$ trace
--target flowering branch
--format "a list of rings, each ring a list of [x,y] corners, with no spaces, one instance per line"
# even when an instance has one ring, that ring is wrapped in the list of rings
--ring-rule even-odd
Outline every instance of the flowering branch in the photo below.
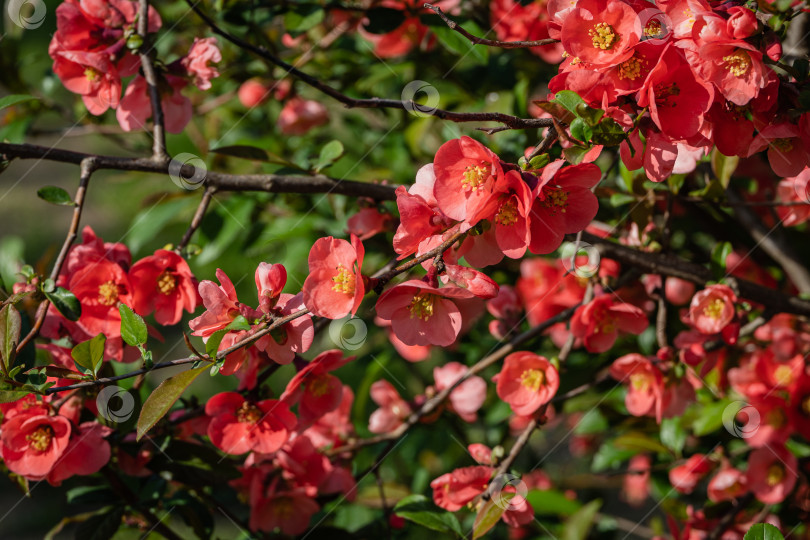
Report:
[[[181,253],[188,244],[195,231],[198,229],[209,206],[214,194],[217,190],[215,186],[208,185],[204,191],[203,196],[193,217],[179,244],[175,248],[175,252]]]
[[[529,48],[557,43],[560,41],[552,38],[533,41],[513,41],[507,42],[494,40],[478,37],[470,33],[446,16],[440,7],[425,2],[424,7],[433,11],[444,21],[449,28],[457,32],[468,39],[474,44],[479,44],[494,47],[508,49]]]
[[[223,30],[217,23],[198,7],[198,3],[191,0],[185,0],[190,8],[201,17],[214,33],[226,39],[235,45],[267,60],[303,82],[344,104],[348,108],[390,108],[404,110],[413,110],[417,109],[424,113],[441,119],[459,123],[468,122],[498,122],[512,129],[528,129],[552,126],[551,119],[522,118],[497,112],[487,113],[459,113],[438,109],[422,109],[419,104],[411,100],[399,100],[376,98],[359,99],[350,97],[310,75],[301,71],[272,54],[269,50],[262,46],[252,44]]]

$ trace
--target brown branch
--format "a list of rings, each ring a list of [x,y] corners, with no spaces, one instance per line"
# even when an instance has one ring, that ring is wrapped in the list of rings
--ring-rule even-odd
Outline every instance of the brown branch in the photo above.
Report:
[[[236,175],[206,170],[204,185],[214,187],[219,191],[261,191],[273,193],[328,193],[371,198],[377,200],[394,200],[396,185],[375,184],[349,180],[341,180],[322,175],[284,175],[270,174]],[[78,164],[88,158],[92,158],[95,165],[95,170],[114,170],[146,172],[168,174],[171,161],[159,161],[148,158],[132,158],[96,155],[29,144],[17,144],[0,142],[0,154],[7,158],[40,159],[58,162]],[[196,172],[194,165],[184,164],[179,171],[185,177],[192,177]]]
[[[686,261],[676,256],[667,254],[642,252],[613,242],[589,233],[583,233],[583,240],[596,246],[603,257],[607,257],[646,273],[677,277],[702,286],[716,279],[709,269],[701,265]],[[757,284],[746,280],[735,279],[742,297],[757,303],[767,306],[775,312],[789,313],[799,315],[810,316],[810,302]]]
[[[263,46],[254,45],[224,30],[209,16],[199,8],[198,3],[191,0],[185,0],[190,8],[210,27],[212,31],[235,45],[252,53],[270,62],[303,82],[342,103],[348,108],[387,108],[411,111],[418,109],[421,113],[454,122],[497,122],[514,129],[528,129],[552,126],[551,119],[520,118],[502,113],[458,113],[440,109],[427,109],[412,100],[399,100],[376,98],[357,99],[348,96],[316,78],[300,70],[278,58]]]
[[[442,19],[449,28],[457,32],[469,40],[471,43],[507,49],[529,48],[553,44],[559,42],[559,40],[549,38],[535,41],[513,41],[507,42],[487,39],[475,36],[447,17],[440,8],[425,2],[424,7],[433,11]]]
[[[153,61],[154,48],[148,45],[148,0],[140,0],[137,29],[142,41],[139,51],[141,66],[148,89],[151,104],[153,124],[153,160],[158,161],[167,161],[164,118],[157,77]]]
[[[510,341],[469,368],[467,372],[453,384],[447,387],[428,400],[401,425],[391,432],[353,442],[327,451],[327,455],[332,456],[347,452],[351,452],[367,446],[389,441],[389,444],[382,453],[389,451],[404,434],[424,417],[435,411],[445,400],[454,389],[465,381],[516,350],[516,348],[542,333],[556,323],[567,320],[581,304],[577,304],[565,310],[517,336]]]
[[[212,186],[207,186],[204,192],[202,198],[189,226],[185,232],[180,242],[175,248],[175,252],[179,254],[183,251],[190,241],[195,231],[198,229],[209,206],[213,196],[216,191],[216,187]]]
[[[50,274],[49,279],[56,281],[60,273],[72,244],[77,237],[87,188],[91,175],[96,169],[95,157],[87,156],[80,161],[80,183],[74,198],[74,211],[68,232]],[[50,302],[46,299],[38,307],[34,323],[28,334],[21,340],[16,349],[18,355],[27,344],[33,340],[39,333],[46,317]]]

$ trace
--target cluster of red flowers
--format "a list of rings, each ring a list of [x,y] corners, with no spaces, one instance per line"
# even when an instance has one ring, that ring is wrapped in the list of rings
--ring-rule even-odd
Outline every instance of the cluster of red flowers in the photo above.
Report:
[[[673,173],[692,172],[696,161],[715,146],[723,155],[746,157],[767,149],[771,167],[778,176],[794,177],[810,164],[810,117],[806,114],[791,118],[784,113],[793,101],[780,98],[780,79],[765,63],[781,58],[781,44],[774,34],[763,28],[750,8],[729,3],[710,3],[704,0],[660,0],[656,4],[635,0],[581,0],[575,3],[557,0],[548,3],[550,36],[560,38],[566,57],[549,86],[550,91],[573,90],[593,106],[603,109],[626,130],[630,139],[622,144],[621,158],[630,171],[643,167],[649,179],[660,182]]]
[[[109,109],[115,109],[118,122],[125,131],[143,129],[152,112],[145,77],[138,73],[140,61],[136,53],[141,47],[152,47],[135,32],[139,2],[128,0],[111,0],[107,2],[88,0],[66,0],[57,7],[57,29],[50,44],[49,53],[54,61],[53,70],[67,89],[81,96],[90,114],[100,115]],[[167,131],[174,133],[181,133],[192,116],[191,101],[180,92],[191,83],[204,91],[211,87],[210,79],[220,76],[217,70],[208,64],[222,60],[215,38],[195,39],[186,56],[166,66],[165,72],[158,72],[162,107]],[[156,33],[163,23],[158,13],[150,5],[148,13],[147,33]],[[123,78],[134,75],[122,97]]]

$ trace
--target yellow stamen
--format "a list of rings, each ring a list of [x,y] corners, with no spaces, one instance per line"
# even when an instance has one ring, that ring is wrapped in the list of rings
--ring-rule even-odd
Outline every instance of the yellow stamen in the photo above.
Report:
[[[703,314],[707,317],[717,320],[722,316],[724,310],[725,304],[722,299],[713,299],[703,310]]]
[[[30,447],[38,451],[43,452],[49,448],[52,439],[54,435],[54,432],[52,427],[48,425],[42,425],[26,436],[26,440],[28,440]]]
[[[785,475],[785,470],[779,463],[775,463],[769,467],[767,475],[767,484],[770,486],[774,486],[782,481]]]
[[[619,65],[618,74],[620,80],[627,79],[634,80],[639,77],[645,60],[643,60],[633,57]]]
[[[351,296],[353,296],[355,292],[356,279],[355,274],[341,264],[337,266],[338,273],[332,277],[333,284],[332,291],[341,292]]]
[[[99,286],[98,294],[99,292],[98,300],[102,305],[111,306],[117,303],[119,294],[118,285],[112,281],[108,281]]]
[[[592,40],[593,47],[603,50],[607,50],[612,48],[614,44],[620,40],[620,36],[614,30],[612,26],[604,22],[600,22],[593,27],[588,33]]]
[[[752,62],[748,54],[742,50],[738,50],[730,55],[724,56],[723,59],[725,63],[724,67],[734,75],[734,76],[741,77],[747,73],[751,66]]]
[[[418,293],[413,299],[408,309],[411,314],[411,318],[415,318],[427,321],[434,315],[434,295],[423,293]]]
[[[545,374],[542,370],[534,369],[524,370],[520,377],[521,384],[532,391],[536,393],[545,382]]]
[[[495,218],[495,222],[499,225],[506,226],[512,225],[518,221],[518,213],[516,205],[511,199],[501,205]]]
[[[562,213],[565,213],[568,205],[568,192],[558,187],[547,187],[542,190],[545,198],[542,202],[543,206],[552,210],[552,214],[555,215],[558,210]]]
[[[157,283],[157,287],[160,293],[164,295],[169,295],[176,287],[176,280],[175,276],[171,274],[167,269],[158,278]]]
[[[237,422],[254,424],[258,422],[263,416],[261,409],[246,401],[242,405],[236,412]]]
[[[491,173],[488,165],[482,162],[480,166],[474,165],[470,165],[465,168],[461,184],[465,191],[475,191],[483,188],[483,185]]]
[[[793,145],[791,139],[787,138],[779,138],[771,141],[770,145],[779,151],[784,153],[793,150]]]

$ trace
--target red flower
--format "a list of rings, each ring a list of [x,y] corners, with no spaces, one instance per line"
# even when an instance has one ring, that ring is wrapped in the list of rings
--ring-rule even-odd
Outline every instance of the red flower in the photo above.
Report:
[[[337,408],[342,400],[343,386],[339,379],[329,373],[353,360],[354,356],[344,358],[341,350],[329,350],[320,354],[296,374],[288,384],[280,399],[291,406],[298,402],[299,428],[307,427],[323,415]]]
[[[205,412],[211,419],[208,428],[208,435],[214,445],[225,453],[237,455],[252,451],[266,454],[275,452],[285,444],[296,425],[296,418],[289,410],[288,405],[282,401],[270,399],[257,402],[246,401],[244,397],[235,392],[225,392],[216,395],[209,399],[205,407]]]
[[[151,117],[152,111],[146,80],[139,74],[128,86],[116,112],[116,117],[123,131],[129,131],[145,129],[147,119]],[[164,115],[166,131],[170,133],[181,133],[192,117],[192,106],[190,100],[181,94],[181,90],[188,85],[188,81],[183,78],[167,74],[165,84],[159,85],[161,89],[161,105]]]
[[[276,304],[286,283],[287,275],[285,267],[281,264],[270,264],[261,262],[256,269],[254,277],[258,295],[260,310],[265,313],[270,313],[272,309]]]
[[[628,465],[628,472],[624,477],[622,491],[622,498],[632,506],[639,506],[643,504],[649,495],[650,487],[650,473],[651,459],[649,455],[645,454],[636,454],[630,461]]]
[[[307,313],[275,329],[255,342],[256,348],[265,351],[272,360],[280,364],[287,364],[293,361],[295,354],[306,352],[312,344],[314,336],[314,329],[311,315]],[[295,295],[280,294],[277,303],[269,312],[276,317],[281,318],[305,309],[301,292]]]
[[[49,483],[53,485],[60,485],[62,481],[75,475],[89,475],[97,472],[109,462],[111,454],[110,444],[104,438],[113,432],[113,430],[96,422],[84,422],[75,429],[63,454],[49,473],[47,478]]]
[[[451,512],[455,512],[459,510],[487,489],[492,472],[492,468],[487,466],[472,466],[457,469],[450,473],[445,474],[433,480],[430,485],[433,490],[433,500],[436,505]]]
[[[392,330],[402,342],[408,345],[432,345],[447,346],[453,343],[461,330],[462,316],[453,299],[473,298],[473,294],[465,289],[453,286],[436,288],[420,280],[409,280],[388,289],[379,298],[376,305],[378,318],[391,322]]]
[[[620,331],[638,335],[646,329],[649,323],[648,319],[641,309],[633,305],[618,301],[611,295],[607,294],[596,298],[587,304],[579,307],[574,314],[571,321],[571,333],[578,338],[582,338],[586,349],[590,352],[604,352],[610,349],[616,341]]]
[[[655,415],[659,420],[663,411],[664,381],[660,371],[648,358],[636,353],[631,353],[616,360],[610,367],[610,373],[613,378],[621,382],[629,381],[625,403],[629,413],[635,416]]]
[[[219,76],[219,72],[214,67],[207,65],[211,62],[216,63],[221,61],[221,54],[217,46],[217,42],[216,38],[212,37],[200,39],[195,37],[194,41],[188,55],[181,60],[182,65],[192,77],[195,85],[201,90],[207,90],[211,88],[210,80]]]
[[[681,493],[688,494],[692,492],[699,481],[709,473],[714,468],[714,464],[708,456],[701,454],[695,454],[689,458],[686,462],[670,470],[669,475],[670,482],[675,489]]]
[[[796,176],[782,179],[779,183],[777,189],[777,197],[780,202],[801,203],[808,203],[790,206],[777,206],[776,211],[784,226],[797,226],[810,220],[810,168],[806,168]]]
[[[327,110],[324,105],[316,101],[308,100],[295,96],[288,100],[279,114],[277,124],[282,134],[287,135],[302,135],[314,128],[323,125],[327,123],[329,119]]]
[[[387,212],[381,212],[377,207],[363,207],[355,214],[350,217],[347,221],[347,229],[350,234],[356,235],[361,241],[369,239],[379,233],[392,230],[392,225],[394,221],[393,216]]]
[[[411,409],[407,402],[403,400],[395,388],[387,380],[380,380],[375,382],[371,386],[370,393],[372,400],[380,407],[370,414],[368,428],[370,432],[378,434],[390,432],[398,428],[411,413]]]
[[[450,406],[462,419],[468,422],[474,422],[477,417],[476,413],[481,407],[486,398],[486,382],[481,377],[471,376],[451,391],[449,396]],[[457,362],[449,362],[443,366],[434,368],[433,374],[436,385],[436,390],[440,392],[452,385],[467,373],[469,367]]]
[[[84,103],[90,113],[96,115],[102,114],[109,108],[117,108],[120,102],[122,85],[120,75],[116,67],[103,52],[75,51],[60,50],[55,40],[51,45],[49,52],[54,60],[53,70],[68,90],[81,96]]]
[[[440,210],[451,219],[465,222],[471,226],[488,216],[494,209],[497,202],[493,197],[495,185],[503,173],[500,161],[497,155],[475,140],[465,136],[461,138],[448,141],[439,148],[434,159],[435,184],[434,195]]]
[[[742,495],[748,491],[746,476],[738,469],[731,466],[726,462],[710,481],[707,490],[708,498],[713,502],[718,502],[728,500],[732,500]]]
[[[194,311],[198,303],[196,281],[184,259],[174,252],[160,249],[154,255],[146,257],[135,263],[130,270],[129,277],[133,292],[133,309],[140,315],[145,316],[155,310],[155,320],[162,325],[173,325],[180,321],[184,309],[190,313]]]
[[[628,59],[632,54],[632,48],[639,41],[641,30],[639,19],[629,5],[621,1],[597,0],[580,0],[575,7],[565,18],[561,31],[561,40],[566,52],[586,63],[600,65],[614,65]]]
[[[351,243],[331,237],[318,239],[310,250],[308,261],[310,273],[303,285],[303,297],[305,305],[314,315],[332,319],[339,319],[350,313],[354,316],[365,294],[365,289],[361,272],[364,254],[363,245],[355,235],[351,235]]]
[[[769,163],[774,173],[783,178],[799,176],[806,167],[810,166],[810,146],[807,141],[809,137],[794,124],[784,123],[772,124],[763,128],[753,141],[748,151],[749,156],[768,148],[767,155]]]
[[[506,356],[502,370],[492,379],[497,383],[496,388],[498,396],[509,404],[514,413],[521,416],[530,416],[543,406],[547,404],[556,393],[559,387],[559,376],[556,368],[544,357],[528,352],[516,352]]]
[[[747,482],[749,488],[760,502],[767,504],[777,504],[783,501],[790,493],[796,485],[798,464],[797,458],[784,446],[767,446],[752,451],[748,459]]]
[[[192,335],[208,338],[211,334],[228,326],[239,313],[239,305],[234,286],[226,274],[218,268],[215,275],[222,285],[217,286],[213,281],[203,280],[198,287],[199,293],[206,310],[203,314],[189,322],[189,326],[193,330]]]
[[[534,190],[537,195],[532,206],[530,222],[531,230],[531,241],[528,249],[533,253],[540,254],[550,253],[559,247],[565,234],[575,233],[585,229],[594,218],[598,210],[598,200],[590,190],[601,179],[601,170],[595,165],[590,163],[561,168],[564,162],[560,160],[545,167]]]
[[[285,535],[299,535],[305,532],[309,526],[311,517],[320,510],[319,505],[302,489],[287,491],[273,491],[269,496],[261,498],[252,508],[250,519],[250,528],[255,531],[273,532],[277,528]]]
[[[64,417],[44,414],[34,409],[31,414],[18,414],[3,422],[0,450],[5,464],[10,471],[32,480],[42,480],[52,471],[67,449],[70,441],[71,425],[70,421]]]
[[[128,305],[132,305],[132,295],[130,283],[125,270],[119,265],[105,258],[89,257],[85,261],[86,265],[73,273],[70,277],[68,289],[76,295],[82,306],[81,314],[78,323],[91,337],[103,332],[108,337],[120,337],[120,314],[118,308],[119,301]]]
[[[726,285],[710,285],[705,289],[696,293],[691,302],[688,315],[690,324],[700,332],[704,334],[715,334],[724,330],[735,317],[735,305],[737,298],[733,291]]]

